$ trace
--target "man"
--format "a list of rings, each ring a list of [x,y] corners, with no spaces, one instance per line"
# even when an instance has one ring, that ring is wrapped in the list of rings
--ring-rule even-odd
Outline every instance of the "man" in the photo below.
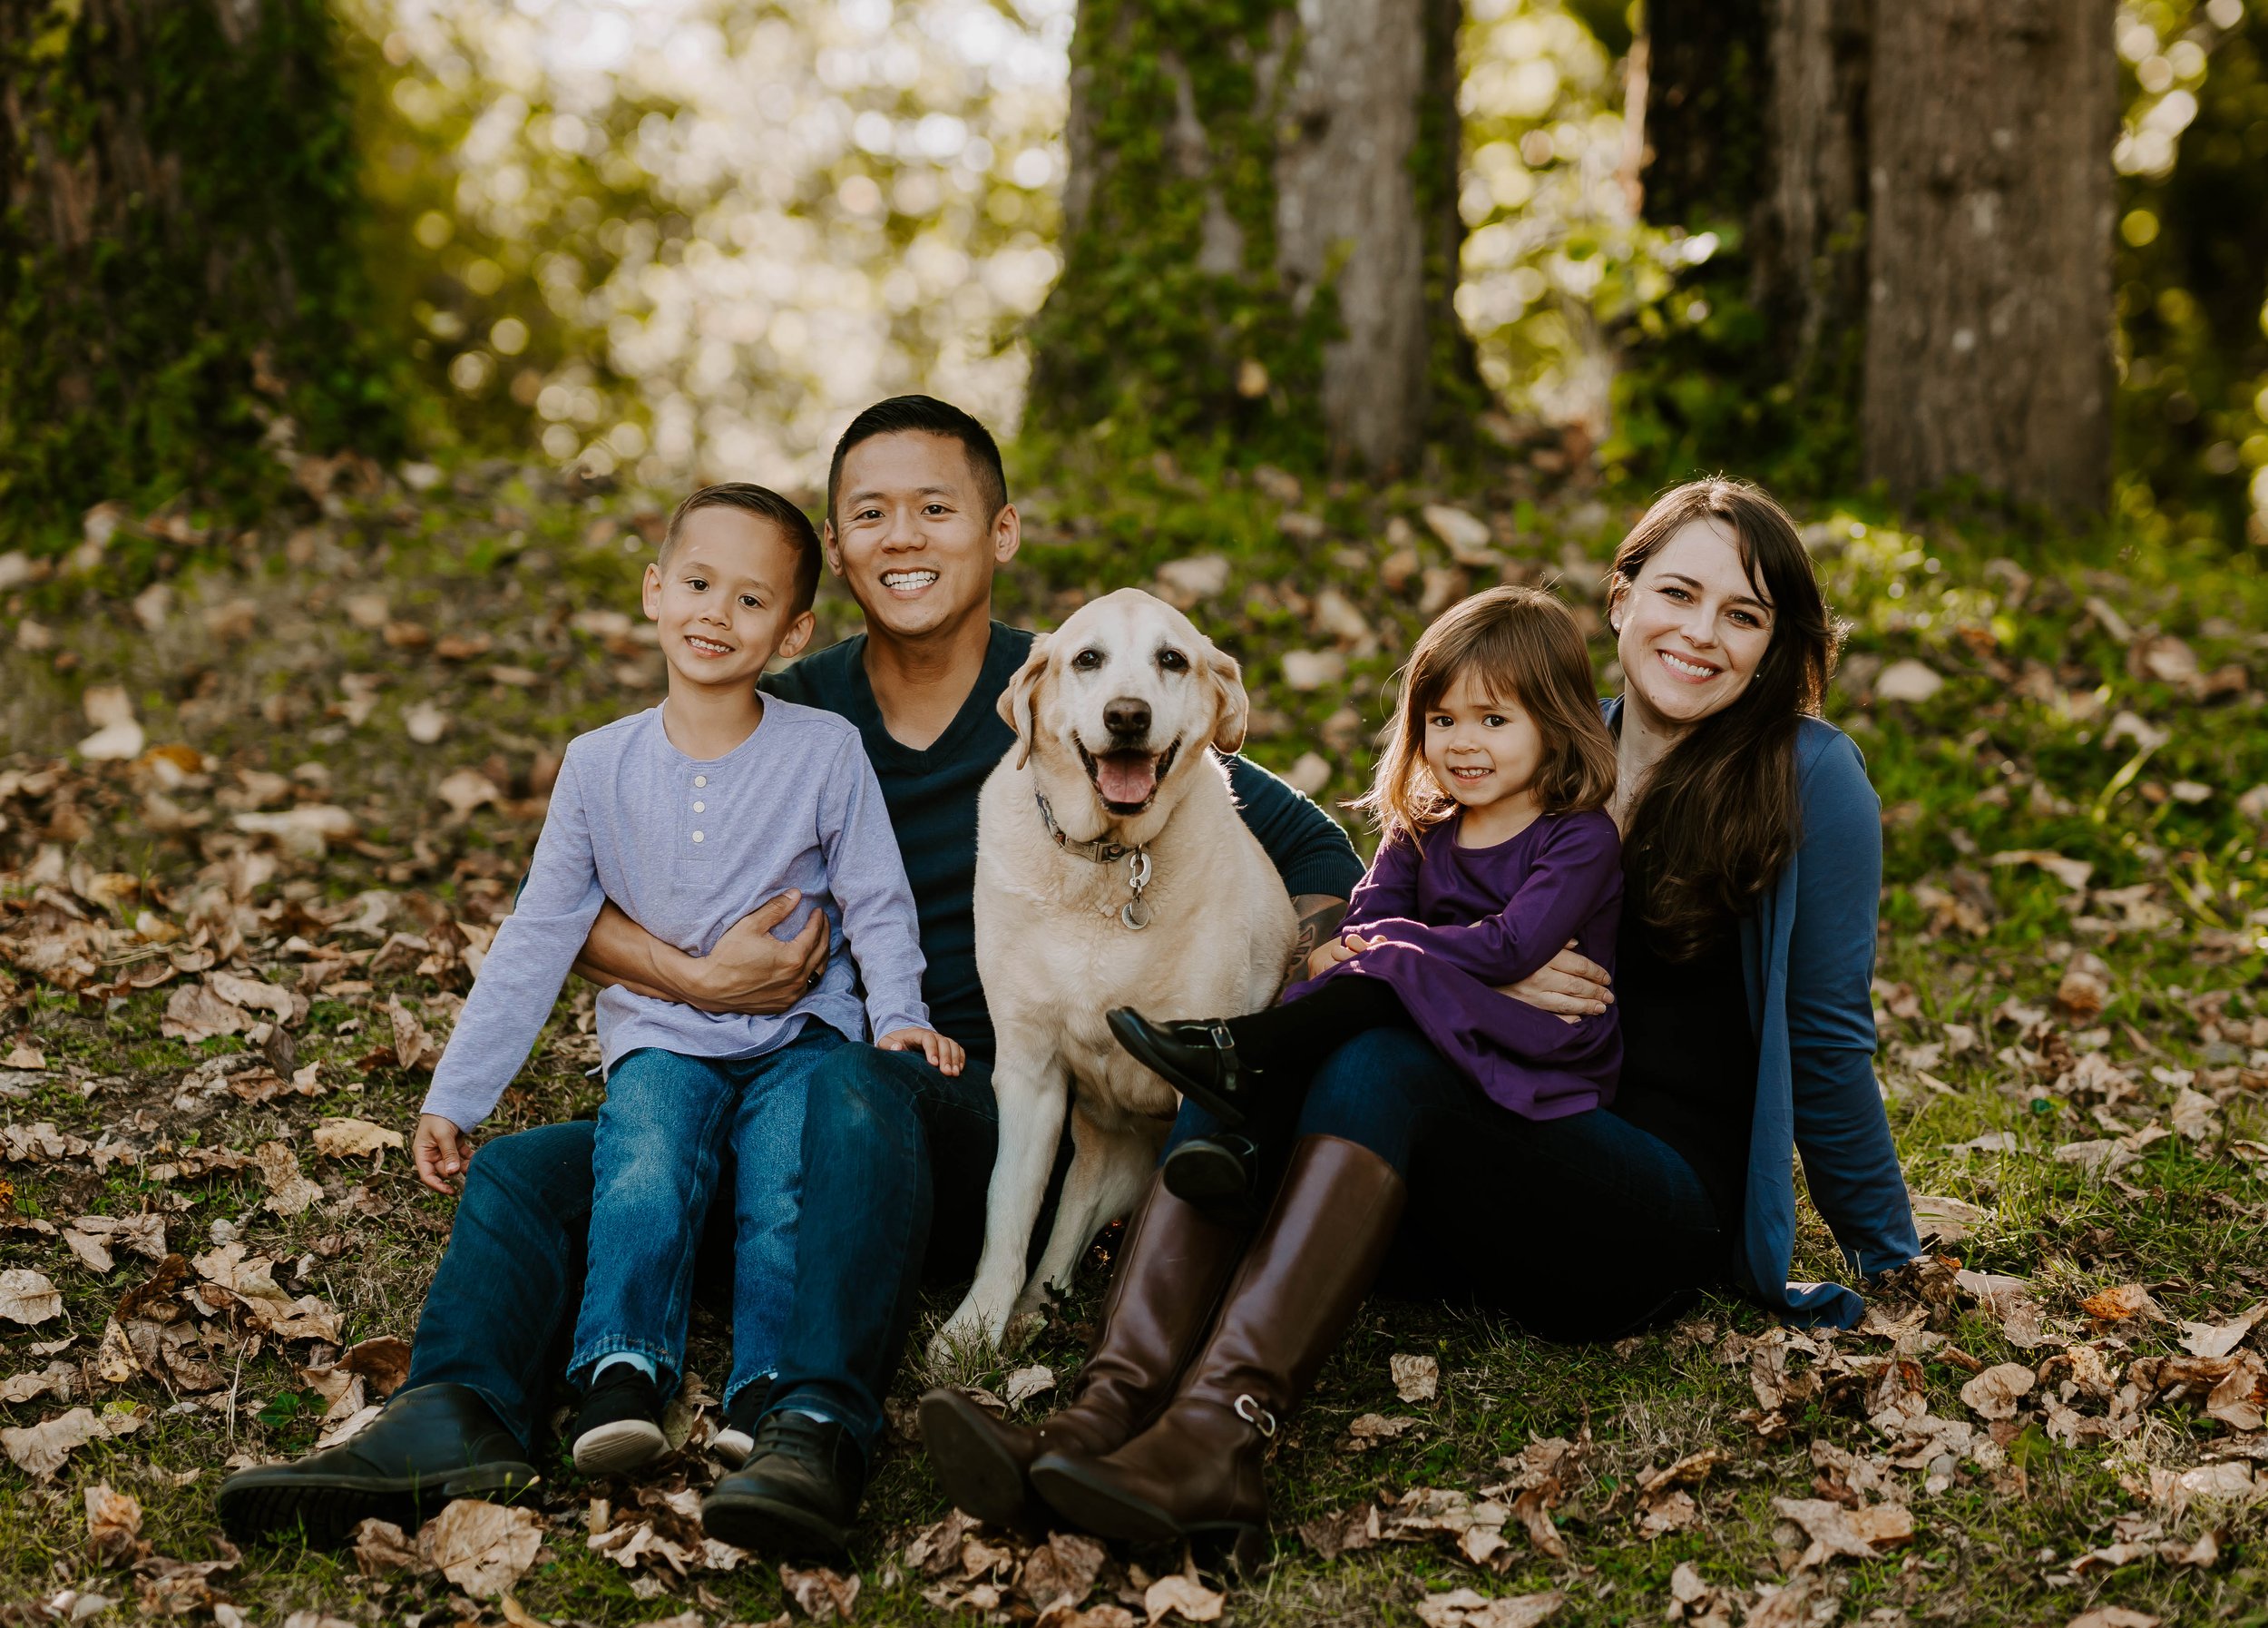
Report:
[[[914,1054],[843,1045],[813,1074],[805,1121],[803,1204],[793,1312],[776,1383],[727,1423],[751,1447],[744,1466],[719,1484],[704,1512],[719,1536],[786,1554],[842,1552],[884,1427],[882,1404],[905,1345],[923,1280],[966,1277],[979,1249],[995,1139],[992,1030],[975,964],[972,905],[979,789],[1013,740],[996,703],[1033,636],[990,619],[992,578],[1021,544],[995,443],[978,420],[934,398],[904,396],[875,405],[855,418],[836,447],[827,486],[826,560],[865,613],[867,631],[763,681],[767,692],[841,713],[857,726],[882,787],[916,901],[932,1024],[967,1049],[968,1064],[955,1079]],[[365,1515],[413,1519],[455,1496],[510,1494],[535,1477],[530,1456],[580,1293],[591,1192],[591,1122],[571,1122],[497,1139],[473,1161],[452,1236],[420,1320],[406,1387],[363,1435],[325,1454],[232,1476],[219,1496],[222,1521],[240,1536],[304,1524],[311,1539],[339,1538]],[[579,968],[589,976],[713,1011],[773,1012],[786,1008],[827,963],[826,923],[817,915],[790,941],[772,937],[793,898],[762,906],[703,958],[658,941],[610,905],[593,928]],[[1243,815],[1281,874],[1302,921],[1297,959],[1334,931],[1362,867],[1347,838],[1315,805],[1240,757],[1227,764]]]

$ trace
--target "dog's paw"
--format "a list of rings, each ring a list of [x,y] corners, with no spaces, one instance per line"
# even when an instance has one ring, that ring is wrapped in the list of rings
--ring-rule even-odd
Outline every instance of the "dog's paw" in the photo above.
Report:
[[[932,1363],[949,1362],[958,1355],[986,1352],[996,1348],[1008,1320],[1008,1307],[992,1308],[973,1291],[940,1328],[930,1345]]]

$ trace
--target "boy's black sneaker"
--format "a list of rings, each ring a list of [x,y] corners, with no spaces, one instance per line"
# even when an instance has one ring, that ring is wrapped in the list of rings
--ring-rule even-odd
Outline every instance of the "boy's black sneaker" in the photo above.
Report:
[[[615,1361],[602,1367],[591,1383],[574,1424],[572,1457],[577,1469],[589,1474],[613,1474],[638,1468],[663,1456],[667,1444],[660,1424],[663,1404],[655,1380],[633,1364]]]
[[[1258,1210],[1255,1176],[1258,1162],[1258,1148],[1248,1137],[1224,1132],[1215,1136],[1192,1138],[1176,1146],[1164,1160],[1159,1176],[1167,1191],[1216,1223],[1236,1225],[1254,1219]]]
[[[751,1451],[771,1387],[767,1380],[745,1386],[728,1408],[726,1425],[709,1440],[709,1451],[730,1466],[737,1467],[745,1463]]]

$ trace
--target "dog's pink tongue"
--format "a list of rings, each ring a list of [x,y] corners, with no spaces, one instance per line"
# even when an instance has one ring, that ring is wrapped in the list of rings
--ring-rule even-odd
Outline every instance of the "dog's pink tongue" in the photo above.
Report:
[[[1141,803],[1149,799],[1156,786],[1155,760],[1149,754],[1139,752],[1117,752],[1100,755],[1096,760],[1096,780],[1102,797],[1111,803],[1126,805]]]

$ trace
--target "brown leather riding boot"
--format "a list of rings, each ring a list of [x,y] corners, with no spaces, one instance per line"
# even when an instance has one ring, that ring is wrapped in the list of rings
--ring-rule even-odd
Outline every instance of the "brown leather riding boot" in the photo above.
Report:
[[[920,1424],[926,1451],[954,1505],[983,1521],[1008,1525],[1037,1511],[1026,1475],[1035,1457],[1061,1447],[1098,1455],[1114,1450],[1157,1415],[1208,1323],[1250,1228],[1216,1221],[1168,1192],[1156,1178],[1129,1225],[1103,1307],[1094,1348],[1067,1390],[1070,1402],[1036,1427],[1002,1422],[956,1389],[933,1388],[920,1401]]]
[[[1396,1229],[1406,1196],[1403,1179],[1390,1163],[1354,1142],[1317,1135],[1300,1142],[1269,1214],[1227,1295],[1210,1339],[1192,1362],[1178,1393],[1152,1426],[1113,1453],[1049,1450],[1031,1466],[1031,1484],[1056,1512],[1090,1533],[1137,1542],[1192,1538],[1225,1540],[1237,1566],[1248,1571],[1265,1556],[1267,1516],[1262,1469],[1266,1442],[1305,1394],[1370,1288]]]

